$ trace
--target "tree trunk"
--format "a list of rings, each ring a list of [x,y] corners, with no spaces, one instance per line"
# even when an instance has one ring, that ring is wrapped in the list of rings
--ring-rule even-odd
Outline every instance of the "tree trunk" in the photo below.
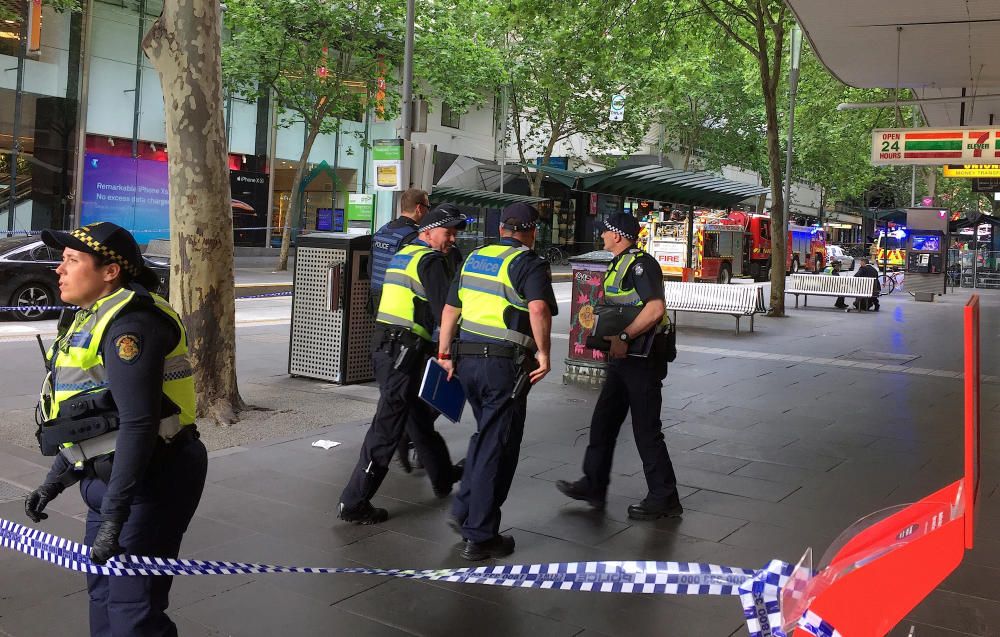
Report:
[[[784,215],[782,164],[783,160],[779,140],[777,97],[775,90],[762,81],[766,113],[767,125],[766,134],[772,199],[771,216],[771,269],[770,273],[771,287],[769,317],[784,317],[784,301],[787,230],[788,221]],[[762,65],[767,65],[767,57],[758,61]]]
[[[275,271],[286,271],[291,241],[291,230],[294,224],[297,228],[299,222],[300,192],[302,181],[304,177],[311,149],[318,135],[319,130],[318,126],[310,129],[303,147],[292,183],[288,210],[285,215],[278,263]]]
[[[936,203],[936,187],[938,175],[938,169],[934,166],[922,167],[925,184],[927,188],[927,196],[930,197]]]
[[[188,335],[190,357],[198,391],[198,414],[220,423],[233,423],[245,406],[238,392],[235,361],[234,250],[226,134],[223,119],[221,60],[221,14],[218,0],[165,0],[160,17],[155,21],[143,41],[143,50],[159,74],[164,100],[167,138],[171,235],[171,279],[170,300],[183,319]]]

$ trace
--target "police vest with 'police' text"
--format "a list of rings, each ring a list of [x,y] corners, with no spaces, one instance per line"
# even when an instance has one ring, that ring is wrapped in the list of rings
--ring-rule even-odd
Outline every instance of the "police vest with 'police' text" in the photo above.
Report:
[[[536,346],[532,338],[524,333],[511,329],[506,319],[509,311],[528,313],[527,301],[516,290],[510,276],[510,266],[515,259],[529,249],[524,246],[512,246],[497,244],[478,248],[471,253],[463,265],[460,276],[459,298],[462,304],[461,327],[463,331],[510,342],[535,351]]]

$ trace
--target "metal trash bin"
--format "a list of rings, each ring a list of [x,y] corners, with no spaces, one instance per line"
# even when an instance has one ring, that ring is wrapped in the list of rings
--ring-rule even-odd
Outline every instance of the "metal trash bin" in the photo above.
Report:
[[[293,376],[305,376],[345,384],[366,382],[373,379],[370,345],[375,321],[368,310],[368,301],[370,292],[369,263],[371,256],[371,235],[349,233],[312,233],[298,237],[294,272],[289,361],[288,373]]]
[[[590,252],[571,258],[572,274],[570,329],[568,353],[565,363],[564,382],[590,383],[602,383],[606,375],[607,363],[605,353],[586,347],[587,337],[591,335],[595,322],[594,307],[603,299],[603,281],[608,265],[613,259],[612,253],[602,250]]]

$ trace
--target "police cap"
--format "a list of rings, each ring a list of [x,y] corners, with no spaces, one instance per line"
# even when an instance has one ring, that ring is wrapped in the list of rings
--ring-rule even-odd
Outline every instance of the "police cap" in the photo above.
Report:
[[[461,230],[465,229],[468,217],[454,204],[444,203],[436,206],[425,215],[418,226],[419,231],[424,231],[439,227],[454,228]]]
[[[160,282],[156,273],[145,264],[140,248],[132,234],[122,227],[110,222],[94,222],[68,232],[55,230],[44,230],[41,235],[42,241],[48,246],[55,249],[69,248],[107,258],[116,263],[135,281],[149,290],[155,290]]]
[[[510,205],[504,208],[501,214],[502,225],[505,229],[517,232],[530,230],[536,226],[539,214],[535,207],[523,202],[519,202]]]
[[[633,215],[626,213],[615,213],[604,219],[603,223],[606,230],[614,232],[620,235],[624,238],[632,241],[636,240],[640,231],[640,226],[638,221]]]

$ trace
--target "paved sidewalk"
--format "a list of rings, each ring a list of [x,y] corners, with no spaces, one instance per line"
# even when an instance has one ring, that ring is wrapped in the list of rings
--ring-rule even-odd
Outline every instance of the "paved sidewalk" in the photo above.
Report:
[[[645,495],[642,467],[626,426],[616,453],[608,510],[599,514],[558,494],[553,481],[578,477],[596,390],[560,384],[566,337],[554,340],[556,369],[530,396],[528,420],[516,480],[502,514],[518,545],[507,563],[619,559],[698,561],[757,568],[773,558],[796,561],[810,545],[818,558],[841,531],[863,515],[891,505],[909,503],[958,478],[962,468],[961,305],[969,294],[960,292],[932,304],[918,304],[903,296],[886,297],[881,313],[847,314],[817,305],[780,319],[759,319],[755,333],[734,336],[730,318],[680,314],[679,360],[671,366],[664,391],[663,425],[687,512],[682,520],[628,521],[625,507]],[[421,471],[407,476],[394,467],[376,499],[393,517],[374,528],[346,525],[335,520],[336,500],[355,462],[378,391],[370,386],[343,387],[286,376],[288,327],[277,315],[271,324],[246,324],[238,330],[240,384],[248,401],[274,411],[253,413],[243,426],[258,427],[270,438],[213,451],[205,495],[181,552],[186,557],[313,566],[462,567],[455,537],[443,523],[447,502],[436,499]],[[265,575],[176,578],[171,612],[183,635],[430,635],[723,636],[746,635],[738,600],[510,589],[360,576]],[[1000,501],[996,454],[1000,446],[995,424],[1000,402],[995,341],[1000,330],[1000,294],[983,294],[983,373],[993,378],[983,385],[983,480],[977,544],[960,569],[891,635],[933,637],[1000,634]],[[87,620],[84,578],[0,549],[0,635],[77,635]],[[0,442],[0,516],[26,524],[17,490],[33,487],[44,474],[44,460],[29,447]],[[83,506],[75,493],[67,492],[51,505],[52,517],[40,527],[66,537],[81,538]],[[27,363],[0,376],[9,389],[0,407],[10,411],[29,398],[35,369]],[[462,455],[472,428],[471,416],[457,426],[440,420],[439,428],[456,458]],[[7,361],[28,360],[33,342],[0,343]],[[309,446],[320,437],[343,443],[328,452]],[[556,333],[566,334],[566,312],[556,320]]]

